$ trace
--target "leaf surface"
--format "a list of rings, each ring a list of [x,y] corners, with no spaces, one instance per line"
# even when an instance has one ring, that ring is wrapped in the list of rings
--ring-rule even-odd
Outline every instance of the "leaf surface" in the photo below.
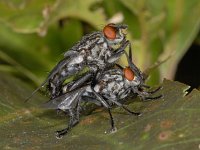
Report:
[[[200,126],[199,128],[200,121],[199,117],[200,113],[199,109],[200,105],[200,92],[195,89],[190,93],[186,95],[189,86],[183,84],[178,82],[168,80],[164,80],[162,84],[163,88],[154,96],[163,94],[164,98],[154,101],[143,102],[138,99],[133,99],[131,103],[127,106],[132,110],[144,113],[140,117],[132,116],[120,108],[113,108],[112,110],[117,129],[117,132],[113,133],[109,133],[110,125],[109,117],[106,110],[99,108],[90,114],[88,115],[82,115],[80,123],[66,136],[59,140],[55,138],[55,131],[66,127],[68,119],[64,116],[58,116],[54,110],[46,110],[39,107],[48,99],[38,94],[28,103],[24,103],[24,99],[31,93],[31,88],[16,78],[5,74],[0,74],[0,85],[1,89],[0,98],[0,134],[5,136],[0,136],[0,145],[1,149],[68,149],[122,149],[135,149],[139,150],[146,149],[198,149],[200,138]]]

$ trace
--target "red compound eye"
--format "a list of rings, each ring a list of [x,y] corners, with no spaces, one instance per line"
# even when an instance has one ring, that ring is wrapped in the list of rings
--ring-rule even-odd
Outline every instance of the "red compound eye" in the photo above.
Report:
[[[123,73],[124,71],[124,75],[127,80],[132,81],[134,79],[135,75],[133,71],[132,71],[130,67],[126,67],[128,68],[124,68]]]
[[[113,25],[115,24],[109,24],[105,26],[103,30],[104,36],[109,39],[112,40],[114,40],[116,37],[116,29]]]

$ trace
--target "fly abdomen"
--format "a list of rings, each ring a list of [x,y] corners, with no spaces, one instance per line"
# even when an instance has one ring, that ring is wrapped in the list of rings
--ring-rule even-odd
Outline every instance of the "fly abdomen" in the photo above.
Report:
[[[51,100],[52,99],[60,95],[62,90],[61,91],[62,85],[64,82],[68,77],[73,75],[77,73],[82,70],[84,65],[83,66],[84,62],[82,61],[84,61],[83,57],[79,57],[81,56],[77,57],[76,57],[73,59],[67,64],[61,68],[60,67],[60,71],[49,79],[49,88],[51,96]]]

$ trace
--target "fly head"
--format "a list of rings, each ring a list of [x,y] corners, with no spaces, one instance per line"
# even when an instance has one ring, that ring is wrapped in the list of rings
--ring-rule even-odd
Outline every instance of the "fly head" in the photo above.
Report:
[[[126,40],[126,31],[128,26],[126,25],[122,25],[118,24],[120,25],[117,24],[111,23],[107,25],[103,28],[103,34],[108,43],[112,46],[112,45],[121,44],[122,42]]]

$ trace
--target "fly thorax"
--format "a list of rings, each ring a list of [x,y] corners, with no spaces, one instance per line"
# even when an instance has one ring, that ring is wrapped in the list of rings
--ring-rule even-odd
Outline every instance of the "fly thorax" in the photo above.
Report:
[[[110,48],[106,42],[105,42],[101,45],[101,49],[102,49],[100,54],[99,57],[100,59],[100,57],[104,59],[106,62],[107,60],[111,55],[112,53]]]
[[[84,56],[82,55],[78,55],[78,56],[73,58],[69,63],[68,65],[70,66],[73,65],[82,63],[84,60]]]
[[[117,98],[119,95],[123,93],[125,89],[124,88],[124,83],[122,82],[118,82],[115,81],[111,82],[107,83],[107,84],[103,90],[102,89],[101,94],[107,97],[112,98]]]
[[[106,66],[106,62],[109,57],[110,57],[112,53],[111,50],[108,45],[104,38],[100,38],[96,43],[94,46],[91,46],[90,53],[91,54],[87,56],[88,65],[89,64],[93,64],[97,66],[99,68],[104,68]]]

